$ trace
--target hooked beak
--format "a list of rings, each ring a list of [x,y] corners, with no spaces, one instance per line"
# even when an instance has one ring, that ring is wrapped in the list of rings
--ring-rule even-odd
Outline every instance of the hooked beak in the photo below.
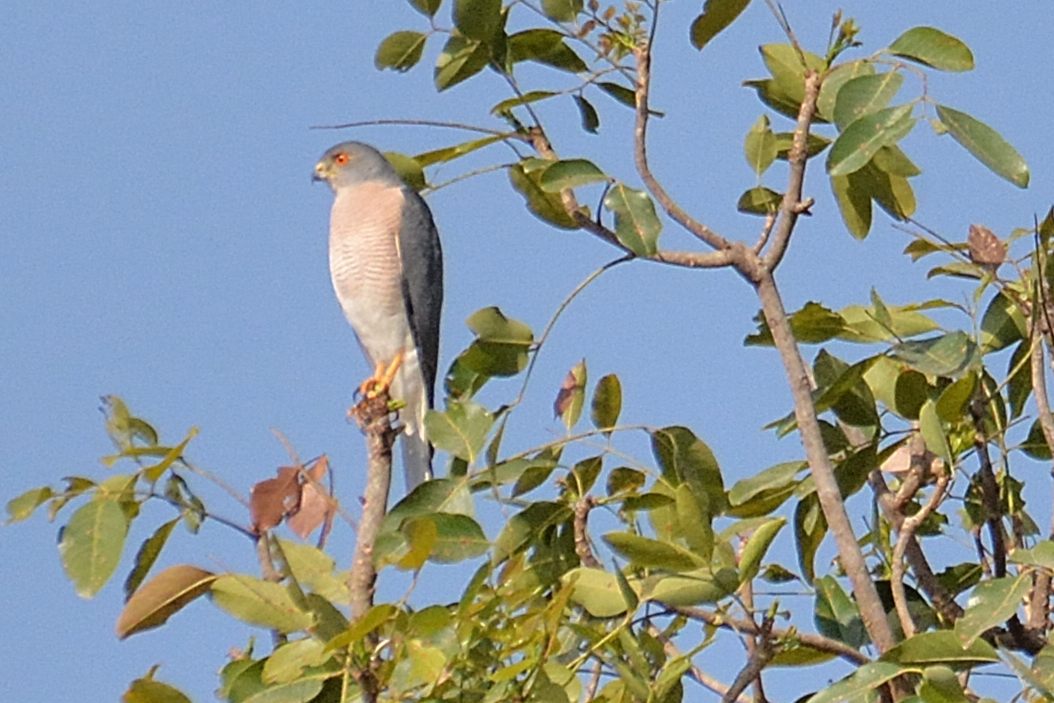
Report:
[[[315,165],[312,177],[313,182],[328,180],[328,170],[324,162],[319,162]]]

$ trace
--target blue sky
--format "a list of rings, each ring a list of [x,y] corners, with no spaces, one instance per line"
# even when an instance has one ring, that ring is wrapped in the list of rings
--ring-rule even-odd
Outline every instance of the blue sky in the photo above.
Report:
[[[310,182],[311,166],[326,147],[352,137],[409,154],[455,143],[459,134],[424,129],[380,127],[338,133],[307,129],[312,125],[388,117],[427,117],[489,124],[488,107],[508,95],[491,75],[436,95],[431,85],[432,44],[418,69],[404,76],[373,69],[373,49],[390,31],[424,27],[407,3],[311,3],[66,3],[11,0],[0,9],[0,165],[0,391],[1,499],[70,474],[104,475],[97,458],[110,451],[97,397],[114,392],[176,442],[191,425],[202,429],[190,456],[244,490],[287,459],[271,428],[282,430],[305,457],[328,452],[345,502],[357,494],[363,460],[360,436],[343,420],[351,389],[368,371],[332,296],[325,257],[329,191]],[[593,380],[608,372],[622,376],[626,422],[690,425],[713,446],[729,482],[799,454],[796,440],[776,441],[759,427],[788,410],[788,398],[774,352],[741,346],[756,308],[751,291],[729,272],[688,272],[635,262],[604,275],[566,314],[542,355],[527,403],[518,412],[509,447],[529,447],[561,434],[549,408],[566,368],[585,356]],[[915,180],[921,222],[958,240],[975,221],[1003,235],[1047,210],[1054,187],[1054,158],[1046,125],[1051,112],[1049,6],[1041,2],[986,4],[896,2],[844,4],[862,27],[863,52],[879,49],[912,25],[933,24],[964,39],[974,50],[978,68],[970,74],[933,76],[929,90],[937,99],[985,120],[1007,137],[1030,162],[1033,184],[1022,192],[988,172],[952,142],[919,124],[907,145],[925,174]],[[92,603],[77,598],[58,565],[54,527],[40,517],[0,531],[0,620],[5,699],[25,701],[110,700],[152,665],[199,701],[210,700],[217,668],[229,647],[243,645],[248,631],[199,601],[160,630],[118,642],[113,635],[126,568]],[[689,210],[726,235],[754,239],[759,222],[735,213],[734,202],[756,180],[742,157],[742,137],[763,108],[740,81],[764,74],[755,46],[783,38],[761,1],[701,55],[688,46],[686,27],[700,2],[669,2],[655,58],[653,105],[668,115],[653,123],[651,155],[656,173]],[[444,244],[447,280],[441,368],[472,339],[462,321],[477,308],[495,304],[539,330],[568,291],[616,252],[586,235],[553,230],[532,218],[498,172],[429,195]],[[844,232],[817,168],[805,186],[819,204],[801,225],[781,273],[789,308],[817,298],[833,307],[865,301],[872,285],[890,302],[965,294],[954,284],[922,289],[925,271],[898,254],[908,239],[879,214],[869,240],[857,243]],[[571,100],[544,109],[560,154],[587,157],[633,184],[628,110],[597,95],[601,135],[582,134]],[[212,526],[198,540],[177,532],[165,563],[192,560],[210,569],[254,569],[252,555],[242,542]],[[821,51],[835,3],[787,3],[788,15],[805,45]],[[509,156],[499,148],[444,168],[436,181]],[[672,248],[691,248],[693,240],[668,227],[662,242]],[[511,396],[519,385],[500,384],[484,398],[494,403]],[[446,569],[434,576],[455,588],[462,574]],[[144,522],[156,524],[168,513],[156,509]],[[129,539],[134,545],[149,533],[144,524]],[[716,667],[710,672],[727,681],[736,673]],[[626,448],[647,459],[644,443]]]

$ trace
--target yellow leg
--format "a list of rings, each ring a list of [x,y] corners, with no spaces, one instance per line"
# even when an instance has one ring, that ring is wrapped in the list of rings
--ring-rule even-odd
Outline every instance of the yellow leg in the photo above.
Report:
[[[382,392],[388,391],[403,361],[404,353],[401,349],[395,356],[390,363],[386,365],[382,362],[376,363],[373,375],[362,383],[359,387],[359,392],[366,397],[374,397]]]

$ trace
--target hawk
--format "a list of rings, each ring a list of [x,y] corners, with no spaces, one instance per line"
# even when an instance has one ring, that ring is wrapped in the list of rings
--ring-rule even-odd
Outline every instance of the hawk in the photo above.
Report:
[[[374,372],[359,388],[364,394],[387,390],[391,398],[405,403],[399,414],[402,421],[401,446],[407,492],[432,476],[431,460],[433,451],[424,427],[424,414],[433,406],[443,288],[441,246],[429,207],[413,188],[409,187],[380,152],[365,143],[350,141],[329,148],[315,165],[313,179],[327,182],[334,193],[330,223],[329,246],[330,273],[335,294]]]

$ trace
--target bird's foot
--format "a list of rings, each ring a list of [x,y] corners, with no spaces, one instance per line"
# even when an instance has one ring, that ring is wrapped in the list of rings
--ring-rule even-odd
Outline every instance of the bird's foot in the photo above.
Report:
[[[388,392],[395,377],[403,361],[404,353],[400,350],[388,365],[381,363],[376,364],[374,374],[360,385],[358,389],[359,394],[365,398],[373,398]]]

